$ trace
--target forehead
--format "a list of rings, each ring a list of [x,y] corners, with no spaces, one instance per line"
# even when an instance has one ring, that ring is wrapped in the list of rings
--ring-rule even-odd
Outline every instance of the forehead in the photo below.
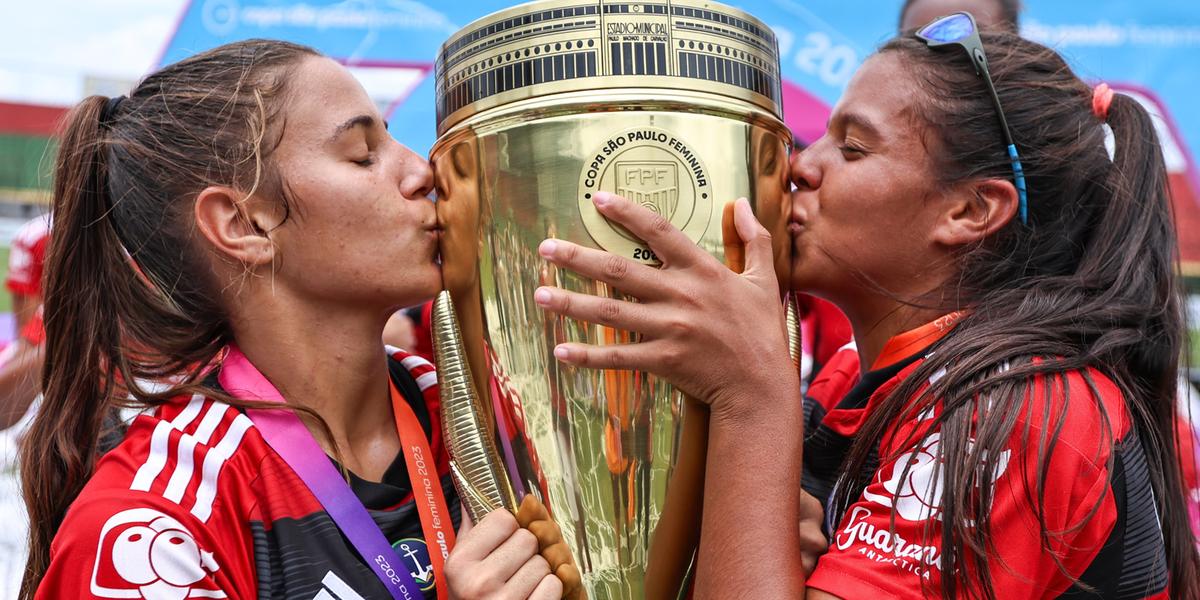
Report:
[[[347,69],[330,59],[322,57],[307,57],[293,72],[290,84],[291,93],[285,108],[286,124],[284,143],[290,138],[322,140],[331,135],[336,127],[347,120],[359,115],[377,116],[377,110],[362,86]]]
[[[854,75],[834,110],[834,121],[840,113],[851,113],[868,118],[883,134],[896,133],[912,126],[912,105],[923,96],[917,87],[910,71],[902,62],[897,52],[872,55]]]

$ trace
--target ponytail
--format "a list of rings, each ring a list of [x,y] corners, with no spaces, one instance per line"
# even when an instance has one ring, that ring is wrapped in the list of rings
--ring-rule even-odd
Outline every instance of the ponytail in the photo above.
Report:
[[[151,74],[125,99],[87,98],[67,115],[56,160],[53,203],[54,227],[47,256],[44,312],[46,343],[42,380],[43,401],[21,448],[21,476],[31,524],[28,559],[19,597],[31,600],[50,563],[50,545],[69,508],[95,470],[103,428],[118,407],[155,407],[183,394],[200,394],[238,406],[253,407],[272,403],[239,402],[202,384],[204,375],[233,336],[207,256],[196,240],[191,200],[208,185],[225,185],[280,199],[287,208],[277,173],[268,159],[282,129],[274,124],[284,103],[291,68],[317,52],[304,46],[272,40],[246,40],[209,50]],[[297,409],[310,419],[316,413]]]
[[[117,299],[112,293],[115,266],[121,266],[120,246],[110,222],[111,203],[107,189],[105,132],[99,120],[107,99],[91,95],[68,115],[56,161],[53,206],[55,232],[50,241],[46,265],[45,306],[46,351],[42,377],[44,398],[26,438],[40,441],[21,446],[21,479],[30,519],[30,554],[21,587],[21,598],[31,598],[48,565],[50,544],[65,513],[92,472],[101,425],[109,409],[112,388],[111,353],[120,341]]]
[[[1185,325],[1182,302],[1182,291],[1177,274],[1179,259],[1165,164],[1154,124],[1144,107],[1132,97],[1115,93],[1105,121],[1113,134],[1114,148],[1111,170],[1105,183],[1113,197],[1096,231],[1097,241],[1083,259],[1097,266],[1104,263],[1121,265],[1115,282],[1146,280],[1157,282],[1158,286],[1115,286],[1112,292],[1133,305],[1133,296],[1152,294],[1139,303],[1152,309],[1142,314],[1138,333],[1145,341],[1129,347],[1122,360],[1131,415],[1144,444],[1166,546],[1173,597],[1200,598],[1200,564],[1185,501],[1187,494],[1180,458],[1183,452],[1192,452],[1192,444],[1177,437],[1179,365],[1185,346]],[[1161,249],[1130,256],[1115,256],[1110,248],[1120,248],[1122,239],[1140,248]],[[1129,345],[1117,339],[1111,340],[1113,348]]]

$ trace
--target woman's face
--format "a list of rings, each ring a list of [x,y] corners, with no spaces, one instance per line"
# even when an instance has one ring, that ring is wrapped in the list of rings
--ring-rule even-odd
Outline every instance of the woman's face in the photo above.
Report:
[[[791,178],[797,189],[793,191],[790,230],[792,238],[792,288],[820,295],[843,305],[877,293],[876,287],[863,284],[862,275],[889,292],[903,297],[927,292],[939,274],[935,270],[943,251],[929,238],[942,206],[934,192],[936,181],[926,145],[922,139],[923,127],[911,109],[923,96],[897,55],[891,53],[871,56],[857,72],[833,112],[826,135],[802,152],[792,155]]]
[[[440,269],[435,261],[437,250],[437,220],[432,201],[427,197],[433,185],[432,169],[424,159],[393,139],[372,100],[348,71],[330,59],[315,57],[303,60],[290,83],[293,93],[284,112],[283,135],[274,157],[294,207],[287,221],[270,235],[279,248],[276,275],[310,300],[338,305],[353,304],[385,309],[416,304],[433,296],[441,287]]]

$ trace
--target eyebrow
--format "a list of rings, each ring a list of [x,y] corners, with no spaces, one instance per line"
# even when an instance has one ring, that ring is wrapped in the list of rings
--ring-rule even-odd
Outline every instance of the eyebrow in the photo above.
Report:
[[[880,129],[875,125],[871,119],[859,113],[849,112],[838,113],[837,120],[841,121],[846,129],[853,127],[863,131],[868,137],[880,138],[882,137]],[[831,126],[834,120],[831,116],[830,120],[827,124],[827,129]]]
[[[363,114],[351,118],[344,122],[336,128],[330,137],[328,142],[334,142],[340,136],[346,132],[359,126],[370,129],[375,123],[375,119],[369,115]]]

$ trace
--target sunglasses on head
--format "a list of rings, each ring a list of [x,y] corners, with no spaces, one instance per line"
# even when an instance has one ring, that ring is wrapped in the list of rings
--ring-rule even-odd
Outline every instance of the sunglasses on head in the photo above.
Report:
[[[997,114],[1001,123],[1004,138],[1014,174],[1014,181],[1019,197],[1019,216],[1022,224],[1027,224],[1027,197],[1025,180],[1022,166],[988,67],[988,62],[979,35],[976,23],[972,15],[966,12],[958,12],[936,19],[918,30],[915,35],[932,48],[952,46],[961,48],[966,51],[971,60],[977,74],[982,77],[990,94]]]

